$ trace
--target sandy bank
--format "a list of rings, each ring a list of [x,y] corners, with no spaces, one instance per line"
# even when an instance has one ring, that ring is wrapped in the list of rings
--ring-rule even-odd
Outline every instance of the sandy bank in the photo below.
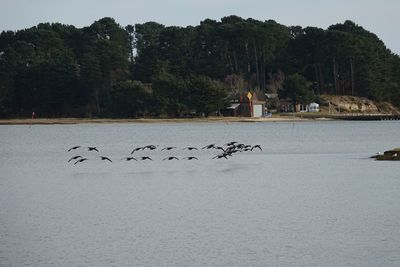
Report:
[[[50,125],[53,124],[78,124],[101,123],[189,123],[211,123],[213,122],[218,123],[241,122],[269,122],[292,121],[305,121],[310,119],[296,117],[280,116],[268,118],[257,118],[235,117],[219,117],[197,118],[168,119],[151,118],[131,119],[108,119],[110,118],[102,119],[74,118],[52,118],[50,119],[46,118],[24,119],[0,119],[0,125],[20,125],[29,124],[27,125],[36,124]]]

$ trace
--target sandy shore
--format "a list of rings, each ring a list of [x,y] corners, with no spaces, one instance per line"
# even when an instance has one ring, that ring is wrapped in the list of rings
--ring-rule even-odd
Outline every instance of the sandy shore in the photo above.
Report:
[[[167,119],[152,118],[130,119],[111,119],[107,118],[103,119],[77,118],[53,118],[17,119],[0,119],[0,125],[22,125],[41,124],[45,125],[58,124],[78,124],[101,123],[189,123],[208,123],[213,122],[218,123],[241,122],[266,122],[297,121],[307,121],[311,119],[297,117],[287,116],[274,116],[276,117],[264,118],[233,117],[219,117],[197,118]]]

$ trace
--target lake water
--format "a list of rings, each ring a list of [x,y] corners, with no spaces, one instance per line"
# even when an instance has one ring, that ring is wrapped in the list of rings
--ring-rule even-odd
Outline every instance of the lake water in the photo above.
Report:
[[[34,126],[0,126],[0,266],[290,266],[400,266],[400,162],[378,162],[367,158],[377,152],[400,146],[400,125],[399,121],[357,122],[327,121],[326,122],[232,123],[124,124],[97,124]],[[231,141],[261,145],[264,150],[238,153],[228,159],[211,159],[219,153],[215,150],[182,150],[187,146],[202,147],[211,143],[222,145]],[[134,152],[136,156],[151,156],[153,161],[124,161],[135,146],[158,144],[157,150]],[[99,153],[80,149],[67,152],[74,145],[97,146]],[[67,160],[73,155],[83,155],[90,160],[75,165]],[[110,157],[114,162],[100,161],[99,155]],[[196,156],[199,160],[181,160],[186,156]],[[168,156],[177,156],[180,160],[162,160]],[[166,146],[178,147],[170,151],[162,150]]]

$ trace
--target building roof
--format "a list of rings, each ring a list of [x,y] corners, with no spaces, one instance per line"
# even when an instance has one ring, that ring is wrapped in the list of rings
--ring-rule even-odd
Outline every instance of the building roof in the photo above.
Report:
[[[276,93],[266,93],[265,95],[267,99],[273,99],[278,98],[278,94]]]
[[[239,107],[240,105],[240,103],[235,103],[231,104],[228,108],[227,106],[227,109],[235,109]]]

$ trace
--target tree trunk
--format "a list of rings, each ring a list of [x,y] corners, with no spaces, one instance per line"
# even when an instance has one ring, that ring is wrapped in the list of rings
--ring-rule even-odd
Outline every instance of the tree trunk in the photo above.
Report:
[[[338,77],[337,68],[336,64],[335,57],[333,57],[333,72],[334,82],[335,90],[334,94],[337,94],[339,90],[338,89],[339,86],[338,81]]]
[[[318,66],[318,70],[320,85],[320,90],[325,90],[325,86],[323,73],[322,69],[321,64],[316,65]]]
[[[260,87],[260,83],[259,68],[258,63],[257,50],[256,48],[255,39],[253,39],[253,44],[255,56],[256,70],[257,87],[258,90]]]
[[[353,58],[350,58],[350,62],[351,76],[351,83],[352,95],[355,96],[355,89],[354,74],[354,69]]]
[[[98,115],[100,113],[100,109],[99,98],[99,93],[98,89],[96,89],[95,94],[96,106]]]
[[[320,92],[320,82],[318,70],[317,64],[313,64],[315,73],[315,77],[317,84],[317,93],[319,96]]]

